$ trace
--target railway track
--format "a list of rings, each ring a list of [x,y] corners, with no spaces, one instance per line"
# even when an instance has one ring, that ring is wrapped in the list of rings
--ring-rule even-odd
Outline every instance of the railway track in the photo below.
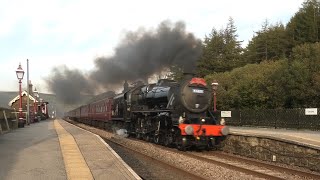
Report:
[[[237,161],[243,163],[254,165],[259,167],[263,167],[271,170],[288,173],[288,174],[292,174],[306,178],[316,179],[320,179],[320,175],[319,173],[309,172],[301,170],[299,170],[295,168],[290,168],[273,164],[271,163],[259,161],[253,159],[245,158],[221,152],[208,152],[207,155],[217,157],[221,157],[227,160]]]
[[[228,154],[218,151],[214,151],[206,152],[208,151],[196,152],[182,152],[175,149],[170,148],[159,145],[157,145],[159,148],[176,153],[180,153],[186,156],[209,163],[224,167],[230,169],[244,173],[257,177],[266,179],[270,179],[279,180],[288,179],[286,175],[293,176],[298,179],[302,178],[305,179],[320,179],[320,174],[296,169],[297,168],[290,168],[270,163],[255,160]],[[129,138],[134,141],[145,142],[145,141]]]
[[[132,157],[133,155],[131,154],[137,154],[140,158],[138,159],[142,160],[147,161],[149,165],[154,164],[157,166],[159,166],[164,169],[166,173],[170,172],[172,174],[178,175],[181,177],[185,177],[182,179],[193,180],[202,180],[206,179],[202,177],[194,174],[183,169],[179,168],[175,166],[164,162],[158,159],[151,157],[144,153],[132,148],[126,146],[111,139],[102,138],[109,144],[115,144],[110,146],[112,146],[116,145],[121,147],[121,148],[125,149],[131,153],[129,153]],[[143,173],[138,173],[139,176],[143,179],[150,179],[150,177],[149,177]],[[159,179],[163,179],[163,177],[161,178],[161,174],[159,174],[160,178]],[[174,179],[180,179],[175,177],[174,177]]]
[[[286,175],[293,176],[300,180],[300,178],[307,179],[320,179],[320,175],[313,173],[280,166],[266,163],[265,162],[257,161],[245,158],[237,157],[238,156],[229,155],[225,153],[218,152],[202,153],[186,152],[185,155],[194,158],[199,159],[203,161],[221,166],[241,172],[252,175],[258,177],[268,179],[288,179]]]

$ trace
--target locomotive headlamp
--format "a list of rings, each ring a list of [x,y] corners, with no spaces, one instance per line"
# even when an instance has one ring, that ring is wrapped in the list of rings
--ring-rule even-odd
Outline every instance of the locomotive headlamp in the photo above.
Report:
[[[191,125],[187,125],[185,128],[185,131],[187,135],[193,135],[194,134],[194,130],[192,126]]]
[[[225,136],[229,134],[229,127],[226,126],[221,129],[221,134]]]
[[[225,125],[225,121],[223,117],[220,121],[220,125]]]
[[[184,120],[181,115],[179,118],[179,124],[185,123],[184,122]]]

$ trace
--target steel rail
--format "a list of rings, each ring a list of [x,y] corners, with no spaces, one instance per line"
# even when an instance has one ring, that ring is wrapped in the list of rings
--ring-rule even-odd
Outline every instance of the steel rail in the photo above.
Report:
[[[257,166],[260,166],[268,169],[277,171],[281,172],[285,172],[289,174],[292,174],[307,178],[318,179],[320,179],[320,175],[310,172],[303,171],[291,168],[280,166],[273,164],[271,164],[264,162],[257,161],[253,159],[244,158],[232,155],[227,154],[222,152],[212,152],[207,154],[231,160],[234,160]]]
[[[107,143],[111,143],[110,142],[122,147],[123,148],[135,153],[149,160],[158,163],[156,164],[166,169],[169,169],[177,172],[181,174],[185,174],[188,177],[192,179],[199,180],[204,180],[206,179],[198,175],[191,173],[180,168],[165,162],[158,159],[152,157],[144,153],[134,149],[126,146],[111,139],[104,138],[102,137]]]

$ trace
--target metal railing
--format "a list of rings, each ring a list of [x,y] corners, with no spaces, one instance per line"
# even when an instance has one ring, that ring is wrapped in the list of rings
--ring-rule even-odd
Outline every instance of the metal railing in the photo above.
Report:
[[[243,126],[266,127],[280,128],[297,129],[303,129],[316,130],[320,130],[320,116],[319,112],[320,108],[317,108],[317,115],[305,115],[305,109],[276,109],[254,110],[231,110],[231,117],[226,117],[224,118],[227,124],[227,125],[238,126]],[[216,114],[219,119],[221,118],[221,111],[217,111]]]

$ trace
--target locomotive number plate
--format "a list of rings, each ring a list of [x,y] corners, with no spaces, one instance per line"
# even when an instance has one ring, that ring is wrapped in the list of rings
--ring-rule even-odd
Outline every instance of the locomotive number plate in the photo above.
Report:
[[[204,93],[204,90],[198,89],[192,89],[193,93],[202,93],[200,94]]]

